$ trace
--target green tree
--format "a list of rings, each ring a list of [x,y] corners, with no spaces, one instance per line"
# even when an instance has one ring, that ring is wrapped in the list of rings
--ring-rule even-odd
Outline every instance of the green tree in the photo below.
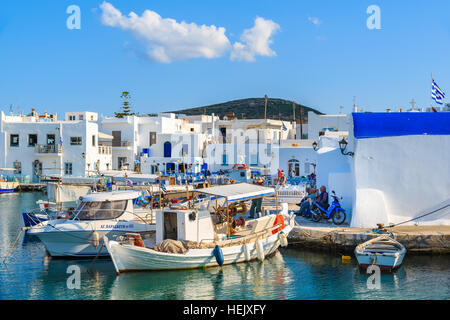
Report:
[[[123,118],[124,116],[128,116],[135,115],[135,113],[133,112],[131,112],[131,107],[129,101],[130,98],[131,100],[131,96],[129,92],[127,91],[123,91],[121,96],[120,96],[123,100],[123,102],[121,108],[121,112],[116,112],[114,113],[116,118]]]

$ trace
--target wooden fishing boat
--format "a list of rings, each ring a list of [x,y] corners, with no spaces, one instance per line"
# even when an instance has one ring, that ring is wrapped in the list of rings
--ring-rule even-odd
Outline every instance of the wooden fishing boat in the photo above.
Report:
[[[391,272],[397,270],[401,265],[407,250],[406,250],[404,246],[389,235],[385,234],[365,242],[357,246],[354,252],[360,268],[365,269],[372,265],[376,265],[383,271]]]
[[[262,260],[267,256],[275,253],[279,246],[287,246],[287,237],[294,225],[294,215],[289,216],[287,212],[269,215],[247,221],[242,225],[236,226],[232,216],[246,211],[244,201],[275,195],[275,189],[242,183],[242,184],[221,186],[196,190],[196,192],[211,196],[210,204],[222,199],[223,203],[222,207],[217,206],[212,210],[204,207],[199,209],[182,208],[159,211],[156,216],[156,240],[153,246],[140,241],[139,236],[130,234],[122,240],[112,240],[104,236],[104,243],[111,257],[118,274],[128,271],[141,271],[187,269],[212,267],[255,260]],[[241,217],[237,220],[243,221]]]

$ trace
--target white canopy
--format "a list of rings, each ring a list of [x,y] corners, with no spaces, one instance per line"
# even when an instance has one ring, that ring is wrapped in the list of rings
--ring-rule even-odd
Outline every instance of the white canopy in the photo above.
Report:
[[[111,140],[115,138],[111,135],[106,134],[101,132],[98,132],[98,138],[101,140]]]
[[[240,183],[238,184],[233,184],[213,187],[195,190],[195,191],[199,193],[224,197],[229,201],[236,201],[249,200],[249,199],[267,196],[274,195],[275,191],[274,189],[257,185],[244,183]]]
[[[111,192],[106,192],[94,193],[83,196],[83,201],[88,202],[92,202],[113,201],[126,200],[135,199],[139,197],[140,196],[140,192],[134,191],[115,191]]]

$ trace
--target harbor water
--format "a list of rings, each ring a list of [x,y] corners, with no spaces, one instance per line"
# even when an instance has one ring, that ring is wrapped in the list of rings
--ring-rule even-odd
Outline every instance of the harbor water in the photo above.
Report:
[[[110,259],[82,260],[51,259],[47,256],[44,246],[37,238],[21,235],[6,264],[0,265],[0,299],[165,299],[230,299],[234,300],[257,299],[389,299],[450,299],[450,256],[406,256],[402,267],[394,274],[381,274],[380,289],[368,287],[369,274],[359,272],[354,256],[349,263],[344,263],[338,254],[306,251],[293,247],[283,249],[263,262],[253,262],[214,268],[183,271],[136,273],[127,273],[117,276]],[[46,198],[40,193],[18,193],[0,195],[0,254],[2,261],[23,225],[21,213],[24,209],[35,207],[35,201]],[[69,289],[68,280],[72,273],[67,271],[70,266],[77,266],[81,270],[80,289]]]

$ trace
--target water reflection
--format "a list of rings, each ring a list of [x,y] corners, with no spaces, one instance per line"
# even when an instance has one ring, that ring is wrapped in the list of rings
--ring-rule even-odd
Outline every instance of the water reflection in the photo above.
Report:
[[[140,273],[125,273],[115,278],[109,297],[113,299],[231,299],[250,299],[279,298],[285,295],[283,288],[291,281],[290,270],[286,266],[282,255],[278,252],[262,262],[257,261],[225,266],[221,268],[211,268],[181,271],[164,271]]]

